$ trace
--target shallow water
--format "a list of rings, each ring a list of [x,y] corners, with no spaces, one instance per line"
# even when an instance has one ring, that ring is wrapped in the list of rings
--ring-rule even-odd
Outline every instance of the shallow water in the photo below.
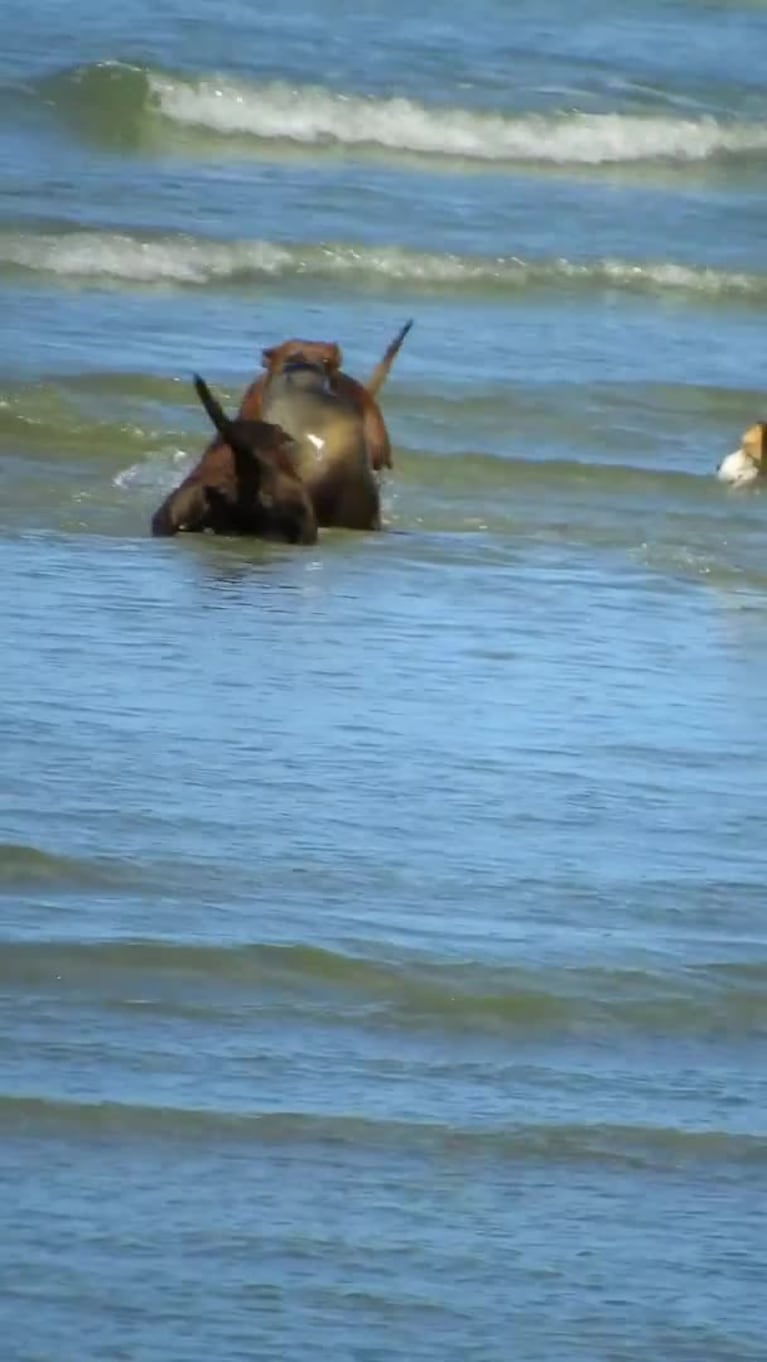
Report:
[[[0,1039],[3,1355],[10,1362],[303,1359],[324,1348],[343,1361],[764,1362],[767,1321],[761,1284],[767,1165],[764,1064],[767,1012],[764,687],[767,637],[766,498],[727,492],[712,471],[763,407],[767,111],[758,61],[767,21],[762,3],[605,4],[500,6],[343,9],[331,0],[263,15],[249,6],[11,4],[0,57],[0,298],[1,610]],[[148,517],[208,438],[188,377],[200,369],[232,407],[267,344],[293,333],[338,340],[362,377],[408,316],[416,319],[383,396],[396,453],[381,536],[332,533],[305,551],[223,540],[151,541]]]

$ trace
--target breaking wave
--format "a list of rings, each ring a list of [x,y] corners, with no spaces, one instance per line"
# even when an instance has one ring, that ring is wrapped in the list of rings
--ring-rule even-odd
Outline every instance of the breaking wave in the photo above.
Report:
[[[767,153],[767,124],[710,117],[679,118],[664,111],[642,115],[614,112],[597,114],[569,110],[554,114],[521,114],[427,105],[408,97],[379,98],[317,86],[303,86],[277,81],[251,83],[212,73],[197,78],[108,61],[55,74],[43,83],[45,98],[66,109],[77,123],[103,135],[140,136],[142,119],[227,137],[246,137],[313,148],[328,146],[462,160],[493,165],[506,162],[597,165],[650,161],[701,162],[715,157]]]
[[[0,234],[0,272],[24,271],[99,284],[180,287],[241,285],[308,280],[329,287],[341,281],[347,286],[374,289],[381,286],[428,292],[466,292],[511,295],[532,289],[571,288],[676,294],[710,298],[764,299],[767,295],[767,276],[686,265],[672,261],[638,262],[607,258],[602,260],[528,259],[516,256],[467,256],[410,250],[396,246],[370,246],[352,243],[282,244],[261,240],[231,242],[187,236],[66,229],[62,231],[8,230]]]
[[[719,154],[767,149],[767,127],[723,123],[712,117],[685,120],[671,117],[578,113],[512,116],[454,108],[430,108],[406,97],[383,100],[342,94],[320,87],[296,87],[274,82],[259,88],[213,79],[188,82],[152,75],[148,84],[157,108],[166,118],[226,134],[246,134],[266,140],[283,139],[309,144],[333,143],[348,146],[379,146],[389,150],[483,161],[535,161],[556,163],[596,164],[655,159],[697,161]]]

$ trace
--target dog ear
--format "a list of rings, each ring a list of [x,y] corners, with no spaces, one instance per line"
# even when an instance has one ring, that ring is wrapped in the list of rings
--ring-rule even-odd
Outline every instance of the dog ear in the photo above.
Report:
[[[332,343],[328,348],[328,355],[324,362],[326,368],[329,374],[333,374],[340,370],[343,360],[343,356],[340,346],[336,343]]]
[[[278,347],[272,346],[262,350],[261,358],[262,362],[262,367],[269,369],[274,358],[277,352]]]
[[[767,422],[758,422],[745,431],[741,440],[741,448],[745,455],[761,473],[767,472]]]

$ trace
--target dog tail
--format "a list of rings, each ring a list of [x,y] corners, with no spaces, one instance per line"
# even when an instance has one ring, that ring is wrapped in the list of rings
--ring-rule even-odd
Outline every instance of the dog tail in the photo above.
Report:
[[[387,378],[393,363],[403,343],[413,324],[412,318],[401,329],[387,348],[382,359],[376,366],[370,378],[365,386],[368,392],[372,397],[376,397],[383,386]]]
[[[247,440],[242,437],[241,422],[232,420],[212,393],[207,384],[198,374],[193,374],[193,383],[199,399],[209,418],[223,440],[229,447],[233,455],[236,478],[240,487],[257,485],[261,475],[261,462],[259,451]]]
[[[214,426],[222,437],[227,440],[233,424],[226,415],[221,405],[213,395],[204,380],[198,375],[194,373],[193,378],[194,386],[200,401]]]

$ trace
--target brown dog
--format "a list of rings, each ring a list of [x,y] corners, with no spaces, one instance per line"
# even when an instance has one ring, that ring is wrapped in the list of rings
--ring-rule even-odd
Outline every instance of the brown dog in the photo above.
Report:
[[[720,480],[736,486],[744,486],[764,479],[767,475],[767,422],[760,422],[747,429],[742,436],[739,448],[725,457],[717,468],[717,476]]]
[[[297,466],[311,496],[319,525],[362,529],[380,529],[380,496],[376,473],[392,464],[390,439],[376,398],[413,323],[409,321],[393,340],[365,386],[342,370],[342,352],[336,343],[294,339],[264,350],[261,357],[266,371],[247,389],[238,414],[243,419],[267,419],[280,425],[296,440]]]
[[[294,441],[278,426],[261,420],[229,419],[202,379],[195,374],[194,383],[198,395],[218,433],[194,469],[160,506],[152,518],[152,534],[167,536],[182,531],[254,536],[296,543],[315,543],[317,536],[317,524],[311,500],[294,464]]]

